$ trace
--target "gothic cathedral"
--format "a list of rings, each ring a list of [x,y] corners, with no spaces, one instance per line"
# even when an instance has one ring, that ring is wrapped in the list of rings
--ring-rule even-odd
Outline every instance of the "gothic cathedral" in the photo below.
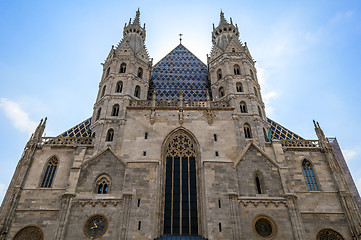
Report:
[[[92,116],[69,130],[56,137],[43,137],[46,121],[42,120],[25,147],[1,206],[0,215],[0,239],[28,240],[133,239],[204,239],[257,240],[261,239],[302,240],[338,240],[361,239],[360,199],[336,139],[326,138],[318,123],[314,122],[317,140],[306,140],[266,116],[254,60],[246,44],[241,41],[237,24],[227,20],[221,11],[218,27],[213,26],[211,52],[205,65],[181,43],[154,65],[145,46],[146,30],[141,24],[139,9],[134,19],[124,26],[122,41],[111,49],[103,65],[103,72]]]

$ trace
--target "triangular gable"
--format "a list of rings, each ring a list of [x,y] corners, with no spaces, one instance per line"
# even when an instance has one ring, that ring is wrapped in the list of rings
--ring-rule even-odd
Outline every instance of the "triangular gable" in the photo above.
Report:
[[[280,165],[270,157],[261,149],[256,145],[253,143],[249,143],[243,150],[240,155],[236,161],[234,165],[234,168],[236,168],[241,161],[249,150],[250,150],[251,147],[253,147],[258,151],[268,160],[274,165],[278,168],[280,168]]]
[[[210,56],[211,56],[211,61],[220,56],[220,55],[224,53],[224,51],[216,45],[213,45]]]
[[[239,41],[234,39],[233,37],[226,48],[226,52],[233,52],[232,49],[236,50],[234,51],[237,52],[242,52],[243,48],[242,50],[242,46],[241,46]]]
[[[102,155],[109,151],[124,167],[128,164],[125,162],[113,153],[113,152],[109,147],[105,149],[94,156],[87,160],[82,164],[81,168],[86,168],[87,166],[88,165]]]

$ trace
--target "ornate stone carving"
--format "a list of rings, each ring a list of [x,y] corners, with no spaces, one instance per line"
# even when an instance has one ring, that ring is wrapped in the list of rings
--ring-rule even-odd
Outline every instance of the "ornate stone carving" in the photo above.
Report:
[[[29,226],[22,229],[18,232],[14,238],[14,240],[42,240],[44,239],[43,234],[40,228],[39,228],[35,226]]]
[[[344,240],[344,239],[340,234],[333,230],[329,229],[322,229],[317,235],[317,240]]]

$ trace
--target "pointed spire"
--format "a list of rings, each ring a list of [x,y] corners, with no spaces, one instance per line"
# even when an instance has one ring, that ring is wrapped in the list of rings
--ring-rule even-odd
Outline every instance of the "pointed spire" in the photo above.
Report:
[[[136,12],[136,15],[134,19],[133,24],[135,24],[139,26],[140,26],[140,12],[139,7]]]
[[[221,9],[220,16],[220,21],[219,25],[228,24],[227,20],[225,19],[223,11]]]

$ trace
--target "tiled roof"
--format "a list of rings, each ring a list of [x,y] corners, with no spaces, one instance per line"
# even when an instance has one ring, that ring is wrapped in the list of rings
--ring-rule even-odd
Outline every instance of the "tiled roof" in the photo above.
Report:
[[[268,118],[268,123],[270,124],[271,134],[271,140],[277,139],[278,140],[302,140],[303,138],[284,127],[276,122]],[[91,118],[89,118],[84,121],[70,129],[59,135],[58,137],[89,137],[91,136],[91,132],[89,128],[91,123]]]
[[[152,73],[151,92],[154,88],[156,90],[157,100],[178,100],[180,90],[182,90],[184,100],[198,101],[202,100],[206,100],[207,82],[207,66],[181,44],[180,44],[169,53],[153,67]]]

